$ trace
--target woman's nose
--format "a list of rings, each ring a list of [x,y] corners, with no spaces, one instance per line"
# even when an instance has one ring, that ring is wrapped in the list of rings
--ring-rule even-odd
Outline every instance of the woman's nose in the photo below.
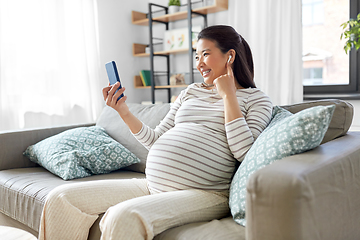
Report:
[[[201,67],[204,63],[202,58],[201,57],[199,58],[198,59],[196,63],[197,67]]]

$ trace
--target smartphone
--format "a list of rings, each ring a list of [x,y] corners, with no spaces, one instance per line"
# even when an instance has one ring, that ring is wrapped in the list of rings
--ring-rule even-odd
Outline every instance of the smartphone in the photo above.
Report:
[[[120,78],[117,69],[115,61],[113,61],[106,63],[105,66],[107,73],[110,85],[114,85],[116,82],[120,82],[120,86],[116,91],[115,93],[120,89],[122,88]],[[124,95],[125,94],[121,94],[117,101],[123,97]]]

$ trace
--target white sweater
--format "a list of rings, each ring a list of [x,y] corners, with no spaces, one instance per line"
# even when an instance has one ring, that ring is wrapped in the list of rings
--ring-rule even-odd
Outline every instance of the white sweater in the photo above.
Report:
[[[270,100],[263,92],[256,88],[238,89],[237,96],[240,107],[244,117],[236,119],[225,124],[224,117],[224,108],[223,101],[216,90],[206,90],[200,83],[195,83],[182,91],[166,116],[154,130],[143,124],[142,129],[134,135],[149,151],[146,166],[146,176],[150,190],[152,193],[189,189],[198,189],[220,191],[229,189],[231,179],[235,169],[236,160],[241,162],[254,141],[270,122],[272,111],[272,104]]]

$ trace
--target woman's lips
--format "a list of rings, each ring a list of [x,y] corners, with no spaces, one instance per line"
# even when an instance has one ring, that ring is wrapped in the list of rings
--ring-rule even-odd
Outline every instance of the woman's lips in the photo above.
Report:
[[[207,77],[210,73],[211,71],[209,68],[208,70],[202,71],[202,73],[203,77]]]

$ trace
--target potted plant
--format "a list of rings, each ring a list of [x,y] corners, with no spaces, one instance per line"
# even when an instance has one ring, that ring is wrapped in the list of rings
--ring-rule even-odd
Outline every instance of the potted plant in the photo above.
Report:
[[[180,0],[169,0],[168,7],[169,5],[168,9],[168,13],[171,14],[179,11],[179,9],[181,5]]]
[[[347,40],[345,44],[344,49],[346,53],[347,54],[349,50],[350,50],[354,47],[355,47],[357,51],[360,47],[360,40],[359,42],[360,34],[360,12],[357,16],[357,19],[351,19],[348,21],[340,25],[342,26],[344,31],[341,35],[340,39],[346,38],[345,39]]]

